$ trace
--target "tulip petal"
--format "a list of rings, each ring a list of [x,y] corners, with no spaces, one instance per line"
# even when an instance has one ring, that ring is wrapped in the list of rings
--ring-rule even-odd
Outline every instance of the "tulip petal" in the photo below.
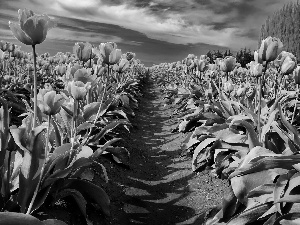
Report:
[[[51,91],[47,92],[44,96],[44,104],[48,105],[51,109],[52,109],[54,105],[54,101],[56,94],[56,92],[54,91]]]
[[[270,62],[271,61],[275,60],[277,58],[278,52],[278,43],[276,42],[271,42],[269,46],[267,47],[266,54],[266,61]]]
[[[24,27],[24,24],[28,18],[32,17],[34,14],[35,13],[31,10],[26,9],[22,10],[20,9],[18,10],[19,18],[18,16],[19,20],[20,26],[23,31]]]
[[[39,44],[43,42],[46,38],[47,33],[48,29],[47,24],[48,22],[44,16],[41,16],[35,15],[29,18],[28,18],[24,24],[24,31],[32,40],[34,45],[35,44]]]
[[[9,26],[12,32],[15,37],[16,38],[21,42],[26,45],[33,45],[33,41],[21,28],[18,24],[11,22],[9,22]]]

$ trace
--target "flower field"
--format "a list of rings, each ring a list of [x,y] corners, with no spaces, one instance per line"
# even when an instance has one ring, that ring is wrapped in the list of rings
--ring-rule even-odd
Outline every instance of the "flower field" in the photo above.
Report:
[[[145,67],[133,52],[122,53],[115,42],[101,43],[97,46],[82,42],[75,43],[71,52],[38,55],[35,50],[46,40],[49,29],[55,29],[56,24],[46,15],[37,15],[32,10],[18,10],[19,23],[9,22],[9,27],[17,40],[32,47],[32,53],[24,52],[18,45],[1,41],[0,78],[1,87],[0,106],[0,224],[112,224],[120,214],[116,205],[117,200],[111,201],[117,193],[109,190],[110,179],[114,180],[112,189],[120,186],[131,195],[139,193],[136,201],[149,213],[136,214],[136,208],[128,208],[126,224],[160,224],[176,224],[194,217],[193,223],[218,224],[299,224],[300,184],[299,90],[300,78],[300,66],[292,53],[283,50],[284,46],[279,38],[269,36],[262,40],[251,62],[243,68],[232,55],[215,59],[213,64],[207,55],[196,56],[191,54],[181,61]],[[48,212],[58,208],[64,209],[70,217],[51,216]],[[206,189],[214,185],[215,199],[210,198]],[[150,196],[148,200],[137,190],[143,188]],[[171,178],[170,169],[177,178]],[[199,183],[199,189],[190,190]],[[178,199],[169,193],[181,195]],[[199,209],[202,204],[209,208]],[[206,198],[205,204],[201,202],[201,198]],[[189,211],[193,207],[200,211]],[[165,204],[165,198],[172,200]],[[134,168],[139,173],[131,173]],[[167,123],[170,118],[174,123]]]

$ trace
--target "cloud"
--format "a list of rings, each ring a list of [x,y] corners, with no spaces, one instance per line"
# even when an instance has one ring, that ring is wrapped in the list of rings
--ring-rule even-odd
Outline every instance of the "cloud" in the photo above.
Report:
[[[17,20],[17,9],[22,8],[28,8],[39,14],[46,13],[59,22],[58,27],[49,32],[47,48],[57,40],[60,47],[67,43],[68,47],[78,41],[88,41],[94,43],[113,41],[129,51],[139,51],[143,54],[141,49],[150,54],[150,52],[160,59],[171,58],[166,51],[174,55],[176,49],[181,52],[177,55],[182,55],[187,53],[186,49],[190,50],[205,51],[209,49],[218,47],[222,49],[229,48],[235,50],[245,47],[256,49],[261,26],[269,16],[284,5],[288,1],[276,0],[162,0],[55,0],[50,1],[30,0],[1,0],[0,27],[0,38],[13,39],[7,24],[8,20]],[[293,3],[298,0],[288,0]]]

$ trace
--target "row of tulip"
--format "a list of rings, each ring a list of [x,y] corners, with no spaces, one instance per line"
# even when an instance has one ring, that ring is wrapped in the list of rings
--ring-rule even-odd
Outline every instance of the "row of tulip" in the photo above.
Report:
[[[182,151],[192,158],[191,168],[197,173],[205,168],[210,169],[213,175],[223,179],[227,179],[230,185],[216,214],[207,220],[206,224],[296,224],[300,217],[299,211],[300,197],[299,186],[300,164],[300,136],[298,132],[300,115],[298,86],[300,73],[300,68],[294,55],[283,50],[283,45],[278,38],[268,37],[262,41],[259,49],[254,52],[254,60],[244,68],[237,64],[235,58],[231,56],[216,60],[214,64],[209,64],[205,55],[198,57],[191,54],[184,60],[173,63],[163,63],[152,67],[150,71],[165,92],[166,104],[173,104],[176,108],[173,115],[178,117],[179,123],[174,131],[187,133],[186,139],[182,144]]]
[[[104,217],[110,216],[110,200],[103,187],[94,183],[93,179],[96,174],[92,168],[96,168],[101,178],[103,184],[108,181],[107,172],[101,161],[102,156],[112,154],[111,159],[118,163],[125,163],[129,154],[126,149],[117,145],[120,139],[113,130],[119,127],[129,130],[130,124],[130,117],[134,115],[134,111],[138,106],[138,99],[141,95],[140,87],[147,74],[147,69],[139,60],[135,59],[135,54],[130,52],[123,54],[114,42],[102,43],[97,48],[88,43],[76,43],[73,49],[73,53],[57,53],[54,57],[47,54],[37,55],[35,50],[37,45],[42,43],[46,39],[47,31],[56,26],[47,15],[38,15],[29,10],[19,10],[19,24],[9,22],[10,29],[15,37],[24,44],[31,45],[33,50],[31,54],[24,52],[16,45],[1,41],[0,48],[2,52],[1,62],[1,81],[4,87],[0,90],[7,95],[0,97],[0,114],[0,224],[67,224],[56,219],[40,220],[41,210],[49,208],[66,197],[70,197],[74,199],[81,214],[82,223],[91,224],[92,222],[87,207],[99,210]],[[10,110],[17,107],[18,103],[22,106],[18,114],[21,119],[20,124],[12,122]],[[7,93],[15,98],[15,104],[10,103]],[[24,89],[28,92],[16,93],[20,89]]]

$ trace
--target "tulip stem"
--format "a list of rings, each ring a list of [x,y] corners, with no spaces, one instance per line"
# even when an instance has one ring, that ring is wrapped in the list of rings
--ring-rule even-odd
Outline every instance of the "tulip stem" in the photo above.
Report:
[[[43,178],[43,175],[47,161],[49,148],[48,145],[49,147],[50,130],[51,115],[48,115],[48,120],[47,131],[46,142],[44,158],[44,162],[40,172],[40,175],[39,180],[36,187],[31,200],[28,208],[26,214],[30,214],[35,200],[37,196],[37,194]]]
[[[299,86],[300,85],[296,84],[296,97],[297,95],[296,100],[294,107],[292,118],[291,123],[292,124],[294,120],[295,114],[297,107],[298,98],[299,90]]]
[[[36,54],[35,45],[32,45],[33,53],[34,72],[34,102],[33,100],[34,105],[34,109],[33,124],[33,128],[35,128],[37,123],[37,81],[36,64]]]
[[[257,126],[258,132],[259,141],[261,141],[261,126],[260,122],[261,110],[261,99],[262,95],[261,90],[262,80],[261,76],[258,78],[259,82],[259,91],[258,95],[259,93],[258,100],[258,122]]]

